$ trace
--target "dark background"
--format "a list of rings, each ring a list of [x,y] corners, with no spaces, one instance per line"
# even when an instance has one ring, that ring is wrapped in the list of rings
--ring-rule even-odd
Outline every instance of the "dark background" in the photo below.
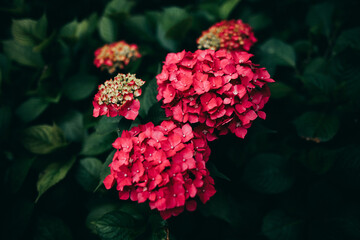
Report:
[[[360,48],[359,4],[357,0],[330,1],[290,0],[269,1],[265,0],[189,1],[138,1],[124,0],[104,1],[4,0],[0,6],[0,38],[2,45],[0,56],[0,153],[2,239],[166,239],[167,235],[172,239],[267,239],[271,240],[314,239],[360,239],[360,149],[359,138],[360,70],[359,66]],[[199,203],[196,212],[187,212],[163,222],[157,212],[149,210],[147,205],[118,200],[116,191],[106,191],[100,182],[108,172],[106,160],[112,157],[111,145],[118,131],[130,127],[116,118],[92,118],[92,100],[97,86],[113,76],[99,70],[92,64],[94,51],[106,43],[122,40],[137,44],[143,57],[121,71],[134,73],[146,82],[141,100],[140,116],[134,124],[152,122],[157,123],[163,119],[163,113],[155,98],[157,88],[154,78],[159,72],[167,52],[196,51],[196,40],[203,31],[222,19],[241,19],[252,26],[258,41],[249,51],[255,55],[252,61],[266,67],[276,82],[270,85],[272,96],[265,108],[267,120],[256,120],[244,140],[229,135],[210,143],[212,153],[208,164],[217,192],[205,206]]]

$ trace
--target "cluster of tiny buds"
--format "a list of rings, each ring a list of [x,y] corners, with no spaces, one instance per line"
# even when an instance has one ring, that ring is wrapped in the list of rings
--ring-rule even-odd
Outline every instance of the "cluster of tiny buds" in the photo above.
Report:
[[[248,51],[253,44],[257,41],[250,26],[244,23],[240,20],[230,20],[228,21],[224,20],[210,27],[208,30],[204,31],[197,41],[199,49],[208,49],[217,50],[221,49],[236,50],[244,50]]]
[[[138,50],[137,44],[128,44],[124,41],[120,41],[107,45],[107,44],[100,48],[95,51],[95,55],[94,64],[99,68],[103,69],[107,69],[109,73],[115,72],[116,68],[123,69],[131,61],[141,57],[141,55]]]
[[[116,104],[118,107],[124,104],[128,101],[132,99],[141,95],[141,87],[145,82],[142,80],[135,77],[135,74],[119,74],[113,79],[108,80],[103,84],[99,85],[99,91],[100,95],[98,99],[98,104],[100,105],[105,104],[109,105],[110,104]]]

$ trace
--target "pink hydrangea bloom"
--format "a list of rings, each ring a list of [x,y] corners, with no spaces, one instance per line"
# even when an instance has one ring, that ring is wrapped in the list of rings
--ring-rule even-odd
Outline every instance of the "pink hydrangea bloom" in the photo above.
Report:
[[[198,50],[194,53],[190,52],[169,53],[166,58],[161,73],[157,75],[158,91],[157,99],[163,103],[163,107],[167,116],[180,123],[185,123],[189,122],[206,135],[207,140],[211,141],[217,138],[217,135],[222,135],[226,134],[230,131],[240,138],[244,138],[253,121],[258,117],[265,119],[266,114],[261,110],[268,101],[270,94],[268,83],[274,82],[266,70],[251,62],[250,58],[252,55],[246,52],[221,50],[217,51],[209,50]]]
[[[180,214],[185,208],[190,211],[194,211],[197,205],[194,199],[197,195],[203,204],[208,201],[210,197],[215,194],[214,182],[206,168],[206,162],[209,160],[210,150],[204,135],[200,132],[194,131],[189,124],[177,124],[172,121],[163,121],[160,125],[156,126],[151,123],[132,128],[130,131],[124,131],[121,136],[114,141],[113,147],[117,149],[112,162],[109,166],[111,170],[111,174],[106,177],[104,181],[105,188],[109,189],[116,184],[116,188],[119,192],[119,199],[129,199],[140,203],[148,201],[151,209],[157,209],[164,219]]]

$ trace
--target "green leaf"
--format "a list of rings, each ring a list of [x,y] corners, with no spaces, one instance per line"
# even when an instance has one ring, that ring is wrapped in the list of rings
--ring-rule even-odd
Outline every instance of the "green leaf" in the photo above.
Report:
[[[39,217],[38,217],[36,222],[35,229],[34,240],[71,240],[73,239],[71,231],[64,221],[59,218],[51,216],[41,216]]]
[[[84,19],[83,21],[79,22],[77,20],[73,20],[73,21],[63,26],[60,30],[60,35],[62,38],[69,39],[73,39],[77,40],[87,36],[91,34],[96,28],[98,18],[96,14],[92,14],[88,19]]]
[[[336,43],[334,49],[335,53],[341,52],[342,51],[347,48],[351,48],[353,49],[360,50],[360,27],[356,27],[358,28],[354,28],[343,31],[340,35],[336,41]]]
[[[13,20],[11,28],[12,34],[16,42],[24,46],[34,46],[41,42],[42,40],[46,38],[47,21],[45,15],[38,21],[32,20],[31,19]]]
[[[271,97],[276,99],[281,98],[283,98],[289,96],[294,90],[293,88],[289,86],[284,83],[280,82],[276,82],[269,85],[271,93]]]
[[[120,15],[127,15],[131,10],[135,4],[135,2],[134,1],[124,0],[112,0],[112,1],[108,3],[106,7],[104,12],[105,16],[117,17]]]
[[[211,176],[219,178],[231,182],[231,179],[223,173],[218,170],[214,164],[210,163],[207,164],[209,170],[211,174]]]
[[[7,40],[9,41],[3,41],[4,51],[7,56],[12,60],[16,61],[18,63],[26,66],[35,67],[42,67],[44,64],[41,54],[39,52],[35,52],[32,47],[28,46],[23,46],[12,40]]]
[[[334,6],[332,3],[327,2],[323,3],[322,3],[312,6],[309,11],[307,15],[306,20],[307,24],[311,27],[310,31],[315,33],[320,31],[324,35],[329,38],[331,33],[332,27],[332,17],[334,10]]]
[[[0,142],[2,142],[4,141],[6,136],[9,131],[9,128],[11,121],[12,116],[11,111],[9,106],[3,106],[1,107],[0,108],[0,127],[1,131],[0,132]]]
[[[184,9],[177,7],[168,7],[170,8],[165,8],[163,12],[158,16],[157,37],[163,47],[168,50],[175,50],[178,41],[186,36],[188,31],[192,24],[192,18],[188,12]]]
[[[98,184],[100,172],[102,167],[102,162],[96,158],[92,158],[88,157],[90,158],[84,158],[80,160],[80,163],[75,176],[76,176],[77,181],[85,190],[90,192],[94,190]]]
[[[107,134],[112,133],[117,131],[119,127],[119,123],[122,118],[122,116],[110,117],[105,116],[101,116],[99,121],[95,127],[96,133],[101,134]]]
[[[153,80],[148,81],[144,87],[143,88],[144,92],[143,93],[139,98],[140,102],[140,106],[139,115],[144,118],[145,117],[146,117],[151,107],[158,102],[156,98],[158,92],[157,91],[158,86],[156,82],[156,79],[151,79]]]
[[[241,0],[227,0],[220,6],[219,11],[219,15],[221,19],[226,19],[228,18],[230,14],[237,5]]]
[[[327,64],[326,60],[324,58],[318,57],[319,58],[312,59],[308,65],[306,67],[304,71],[305,74],[311,74],[318,73],[324,71]]]
[[[10,226],[8,226],[6,230],[9,231],[9,236],[11,236],[12,237],[8,239],[21,239],[21,237],[25,237],[23,235],[28,226],[32,216],[34,208],[34,204],[33,202],[26,199],[18,198],[12,202],[11,217],[12,218],[7,220],[10,222]]]
[[[35,159],[35,157],[18,157],[16,158],[15,158],[13,163],[11,167],[9,169],[9,183],[11,192],[14,193],[18,192],[27,176],[30,169]]]
[[[117,28],[115,22],[111,19],[107,17],[102,17],[99,22],[99,24],[98,28],[100,36],[105,42],[110,43],[115,42],[116,40],[117,32]]]
[[[336,83],[334,79],[330,76],[318,73],[313,73],[311,74],[305,74],[301,79],[304,84],[309,90],[311,92],[316,95],[317,95],[321,92],[328,94],[332,93],[335,89],[336,87]]]
[[[113,211],[106,214],[98,220],[92,223],[96,226],[97,235],[98,234],[102,240],[133,240],[137,236],[141,234],[141,226],[138,225],[135,220],[130,214],[120,211]]]
[[[93,76],[85,74],[78,74],[71,77],[65,82],[63,91],[64,91],[65,96],[69,99],[73,101],[76,101],[84,99],[90,96],[96,88],[97,86],[97,78]]]
[[[281,210],[273,210],[264,217],[262,227],[262,233],[270,240],[292,240],[303,239],[303,235],[304,231],[303,226],[303,221],[300,219],[294,218],[287,215]]]
[[[251,15],[248,21],[248,23],[252,28],[254,30],[260,30],[264,29],[270,25],[272,21],[273,20],[266,15],[264,14],[253,14],[255,15]]]
[[[82,147],[81,154],[89,156],[96,155],[100,154],[112,148],[112,144],[116,138],[116,133],[105,134],[103,135],[95,132],[88,136],[85,140]]]
[[[55,125],[52,126],[48,125],[36,125],[25,129],[22,139],[23,144],[26,149],[33,153],[38,154],[47,154],[52,152],[57,149],[66,145],[63,131]]]
[[[72,141],[79,142],[83,140],[85,131],[84,128],[83,120],[83,116],[80,112],[73,110],[71,110],[67,112],[59,119],[58,123],[59,127],[63,130],[65,138],[67,141],[72,142]]]
[[[288,161],[279,155],[273,154],[259,154],[248,163],[245,168],[243,178],[246,183],[250,187],[254,190],[261,193],[274,194],[283,192],[289,189],[292,185],[294,181],[294,176],[291,174],[289,166]]]
[[[297,132],[299,136],[305,138],[306,140],[310,140],[318,143],[321,142],[325,142],[331,140],[335,136],[338,131],[339,127],[339,121],[338,116],[317,112],[306,112],[296,119],[294,122]]]
[[[128,30],[135,34],[140,38],[145,41],[152,41],[155,39],[154,36],[153,32],[151,31],[150,26],[148,20],[145,16],[141,15],[135,15],[126,19],[126,21],[124,23]]]
[[[49,103],[44,100],[40,98],[35,98],[35,97],[29,99],[23,103],[16,109],[16,113],[19,118],[24,122],[29,122],[34,120],[42,114],[49,105]]]
[[[103,182],[106,177],[111,173],[109,165],[112,161],[116,150],[113,150],[108,156],[105,161],[102,165],[102,166],[99,177],[100,180],[97,187],[96,187],[95,191],[104,184],[103,183]]]
[[[275,39],[271,39],[267,41],[260,47],[263,65],[266,67],[271,66],[269,67],[276,65],[296,67],[296,57],[295,52],[292,46],[287,44],[280,40]]]
[[[37,185],[38,195],[35,201],[36,203],[42,195],[50,188],[65,178],[69,170],[70,170],[76,159],[75,157],[74,157],[69,160],[65,162],[58,162],[52,163],[45,168],[43,172],[40,173],[39,178],[37,182]]]
[[[151,232],[150,240],[166,240],[167,238],[168,233],[167,232],[167,222],[160,217],[160,215],[156,214],[152,214],[149,219],[149,222],[151,226],[152,231]]]
[[[78,26],[78,22],[77,20],[73,20],[73,21],[63,26],[60,30],[59,35],[64,38],[70,38],[68,39],[76,38],[76,31]]]
[[[336,156],[335,151],[319,148],[313,148],[315,149],[310,149],[310,151],[305,152],[300,156],[299,160],[309,169],[314,172],[318,174],[324,174],[330,170],[334,164],[335,160],[336,160],[335,156]]]

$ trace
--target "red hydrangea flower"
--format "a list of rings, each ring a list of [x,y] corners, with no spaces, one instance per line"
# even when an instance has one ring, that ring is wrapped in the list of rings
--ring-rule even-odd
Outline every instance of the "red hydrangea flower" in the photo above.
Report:
[[[169,53],[166,58],[161,73],[156,76],[158,85],[158,92],[157,99],[163,103],[163,107],[167,116],[178,122],[184,123],[188,122],[192,124],[206,136],[207,140],[211,141],[216,139],[217,135],[222,135],[226,134],[230,131],[240,138],[244,138],[253,121],[258,117],[265,119],[266,114],[261,110],[267,102],[270,96],[268,84],[274,81],[266,70],[251,62],[250,58],[252,55],[246,52],[221,50],[216,51],[208,49],[206,50],[198,50],[194,53],[190,52]]]
[[[250,47],[258,40],[255,37],[251,27],[247,24],[242,22],[242,20],[224,20],[217,23],[212,26],[207,30],[202,32],[202,35],[197,39],[198,49],[208,49],[217,50],[221,49],[236,50],[242,50],[249,51]]]
[[[101,115],[106,115],[112,117],[119,115],[123,116],[127,119],[133,120],[137,117],[140,107],[140,103],[135,97],[141,96],[141,86],[145,83],[143,80],[135,78],[135,74],[119,74],[113,79],[108,80],[103,84],[99,85],[98,92],[95,96],[93,102],[94,109],[93,110],[93,116],[97,117]]]
[[[117,149],[112,162],[109,166],[111,170],[111,174],[106,177],[104,181],[105,188],[109,189],[116,184],[116,188],[119,192],[119,198],[125,200],[129,198],[140,203],[148,201],[151,209],[157,209],[164,219],[180,214],[185,208],[190,211],[194,211],[197,205],[194,199],[197,195],[202,203],[206,203],[215,193],[214,182],[206,168],[206,163],[209,159],[210,149],[207,144],[205,137],[201,132],[193,131],[189,124],[177,124],[172,121],[163,121],[158,127],[151,123],[132,128],[130,131],[123,131],[121,137],[117,138],[112,146]]]
[[[109,73],[113,73],[117,68],[123,69],[131,61],[141,57],[141,55],[138,50],[138,46],[135,44],[128,44],[124,41],[120,41],[113,43],[104,45],[103,47],[97,49],[94,54],[95,56],[94,63],[97,68],[101,68],[102,70],[107,69]]]

